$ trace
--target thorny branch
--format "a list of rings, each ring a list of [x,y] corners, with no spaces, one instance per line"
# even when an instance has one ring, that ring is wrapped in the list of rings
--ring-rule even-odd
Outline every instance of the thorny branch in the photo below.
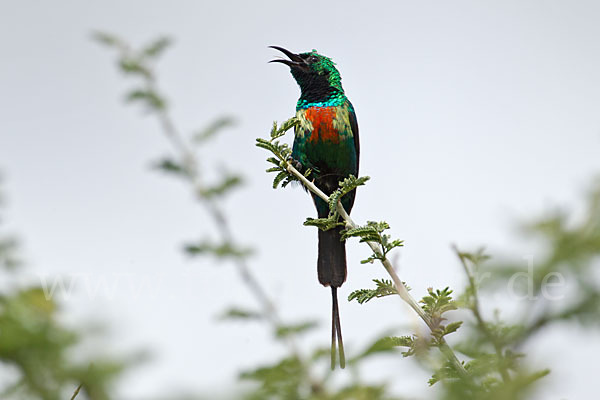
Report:
[[[367,242],[371,249],[380,259],[385,269],[392,279],[399,295],[419,316],[433,333],[437,326],[419,305],[417,301],[410,295],[406,286],[400,279],[395,270],[391,262],[382,254],[378,245],[373,242]],[[301,173],[290,163],[282,159],[282,166],[285,165],[286,170],[300,180],[305,187],[325,201],[329,204],[329,197]],[[463,365],[458,359],[454,352],[448,345],[443,337],[439,340],[440,350],[453,365],[458,372],[464,377],[470,376]],[[352,229],[359,227],[351,218],[345,210],[339,200],[337,206],[337,210],[340,216],[344,219],[347,228]]]

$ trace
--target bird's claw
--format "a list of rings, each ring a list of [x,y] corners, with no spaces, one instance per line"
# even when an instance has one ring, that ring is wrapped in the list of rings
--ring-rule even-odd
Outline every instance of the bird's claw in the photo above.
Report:
[[[304,173],[305,168],[304,167],[299,161],[291,157],[290,156],[287,160],[288,163],[297,170],[301,173]]]

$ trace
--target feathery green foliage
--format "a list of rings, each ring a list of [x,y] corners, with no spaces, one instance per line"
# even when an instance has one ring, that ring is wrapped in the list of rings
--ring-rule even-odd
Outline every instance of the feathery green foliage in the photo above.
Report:
[[[373,281],[376,285],[376,289],[361,289],[353,291],[348,297],[348,301],[356,300],[360,304],[365,303],[373,299],[398,294],[398,293],[391,280],[381,279],[373,279]]]
[[[394,350],[399,347],[407,348],[408,349],[400,352],[403,357],[408,357],[415,354],[416,351],[419,344],[418,336],[414,335],[412,336],[385,336],[376,340],[361,353],[350,361],[354,363],[370,356],[383,353],[389,353],[393,354]]]
[[[458,309],[452,299],[451,295],[453,291],[447,287],[442,290],[433,290],[432,288],[428,288],[428,295],[424,296],[420,301],[423,305],[422,307],[425,312],[436,321],[442,320],[442,316],[445,312]]]
[[[340,216],[338,206],[341,202],[342,197],[358,187],[363,185],[371,178],[367,177],[356,178],[352,175],[350,175],[339,183],[339,188],[329,195],[329,214],[327,218],[307,218],[303,225],[308,226],[315,226],[324,231],[331,229],[337,226],[343,226],[344,222],[340,222]],[[342,240],[344,240],[345,236],[342,236]]]
[[[275,166],[266,170],[266,172],[277,172],[273,182],[273,188],[276,189],[281,183],[282,187],[286,187],[290,183],[298,180],[295,176],[287,171],[288,164],[291,160],[291,149],[289,145],[285,143],[281,143],[278,139],[286,134],[287,131],[297,126],[299,122],[297,118],[293,117],[283,123],[279,126],[274,121],[269,140],[258,138],[256,141],[256,146],[269,151],[277,157],[270,157],[266,160]],[[311,171],[307,170],[304,176],[309,176]]]
[[[380,222],[368,221],[367,225],[346,230],[342,235],[342,239],[346,239],[352,237],[356,237],[360,238],[360,242],[371,242],[379,244],[379,252],[375,252],[365,260],[361,260],[361,264],[372,263],[376,260],[385,260],[389,252],[395,248],[403,246],[403,240],[392,240],[390,235],[382,234],[385,230],[389,229],[389,225],[385,222]]]

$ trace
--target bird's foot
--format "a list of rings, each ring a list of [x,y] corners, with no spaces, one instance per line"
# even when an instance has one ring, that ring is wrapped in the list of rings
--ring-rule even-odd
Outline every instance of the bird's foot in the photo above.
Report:
[[[303,174],[305,172],[306,168],[297,160],[291,157],[290,156],[287,160],[288,163],[290,164],[297,170],[301,173]]]

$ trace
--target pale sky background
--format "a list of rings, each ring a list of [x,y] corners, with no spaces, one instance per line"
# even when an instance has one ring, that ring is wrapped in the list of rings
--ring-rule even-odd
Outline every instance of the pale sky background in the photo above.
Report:
[[[592,176],[599,171],[600,113],[600,3],[594,1],[524,1],[330,2],[55,1],[0,1],[0,165],[9,202],[8,224],[22,238],[31,281],[61,276],[76,284],[70,296],[61,296],[69,324],[100,320],[111,327],[105,350],[114,353],[150,348],[154,359],[127,375],[119,387],[120,399],[141,399],[174,391],[223,391],[242,369],[275,359],[285,351],[261,324],[216,322],[219,312],[234,304],[256,305],[230,265],[213,265],[212,260],[188,261],[179,250],[181,242],[210,234],[207,218],[181,183],[150,171],[149,164],[169,151],[155,121],[121,102],[124,91],[131,86],[114,68],[114,53],[90,41],[91,30],[105,30],[139,44],[164,33],[176,40],[159,65],[160,83],[172,102],[174,118],[185,133],[201,127],[222,114],[233,114],[240,122],[201,155],[206,166],[222,165],[245,174],[247,185],[226,202],[238,240],[258,249],[250,265],[289,321],[316,317],[322,324],[301,345],[329,344],[330,293],[316,279],[316,231],[302,226],[303,219],[314,214],[310,200],[299,188],[272,191],[264,152],[254,147],[254,138],[266,135],[273,119],[283,120],[293,115],[298,90],[286,67],[266,63],[278,53],[266,47],[275,44],[297,51],[317,50],[335,59],[342,74],[344,87],[357,110],[361,139],[361,174],[373,177],[359,192],[353,214],[355,221],[386,219],[406,246],[397,253],[400,275],[420,298],[428,287],[463,286],[463,274],[450,249],[451,242],[469,250],[485,244],[493,253],[519,257],[537,252],[514,239],[513,223],[563,205],[575,210]],[[591,397],[597,362],[589,357],[600,352],[599,335],[558,328],[534,341],[528,361],[554,370],[539,398],[578,399]],[[347,352],[357,352],[384,329],[393,326],[406,335],[416,320],[399,299],[389,298],[364,305],[341,302],[342,323]],[[411,360],[392,359],[369,364],[368,377],[393,380],[399,393],[428,397],[427,378]],[[341,299],[385,273],[380,267],[359,265],[368,248],[352,241],[348,246],[349,278],[341,290]]]

